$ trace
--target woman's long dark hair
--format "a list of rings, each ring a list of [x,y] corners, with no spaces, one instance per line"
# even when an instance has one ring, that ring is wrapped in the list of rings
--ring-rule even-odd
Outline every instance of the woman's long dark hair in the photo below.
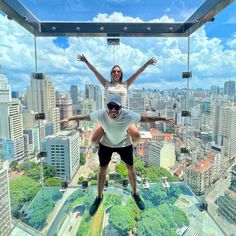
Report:
[[[120,69],[121,73],[120,79],[120,83],[122,83],[123,76],[123,72],[119,65],[114,65],[112,68],[110,73],[111,77],[111,83],[113,83],[113,81],[112,72],[115,67],[118,67]]]

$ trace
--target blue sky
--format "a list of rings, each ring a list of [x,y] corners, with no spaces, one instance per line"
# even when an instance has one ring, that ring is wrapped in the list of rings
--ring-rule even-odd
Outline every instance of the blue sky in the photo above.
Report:
[[[47,38],[37,38],[38,66],[38,71],[48,74],[54,85],[59,90],[68,90],[71,84],[76,84],[83,88],[86,83],[98,83],[96,79],[84,64],[75,60],[78,53],[83,53],[100,72],[108,79],[110,70],[113,64],[119,64],[122,68],[126,79],[151,57],[155,57],[159,60],[155,66],[150,66],[138,77],[132,88],[149,88],[168,89],[177,87],[182,88],[186,86],[186,82],[181,78],[182,72],[187,70],[187,38],[120,38],[120,46],[108,46],[105,38],[57,38],[49,37]],[[105,0],[101,1],[91,0],[57,0],[47,2],[35,0],[22,0],[23,4],[32,11],[35,16],[41,20],[82,21],[92,21],[99,22],[103,21],[122,22],[178,22],[186,20],[203,1],[197,0],[173,1],[141,0]],[[236,80],[236,3],[234,2],[215,17],[215,21],[207,23],[190,36],[190,69],[194,76],[190,81],[190,88],[208,88],[213,84],[222,87],[226,80]],[[0,13],[0,62],[3,72],[8,78],[13,90],[24,91],[30,82],[30,74],[35,71],[34,56],[34,40],[32,35],[13,21],[8,20],[4,15]]]

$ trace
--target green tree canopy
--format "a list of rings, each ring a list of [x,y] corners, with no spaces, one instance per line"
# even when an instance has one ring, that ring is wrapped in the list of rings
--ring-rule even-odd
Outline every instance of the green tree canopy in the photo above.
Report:
[[[9,166],[11,169],[15,169],[17,167],[18,163],[16,160],[14,160],[10,162]]]
[[[13,214],[17,212],[24,204],[25,203],[31,201],[35,196],[36,195],[40,188],[40,184],[38,183],[34,180],[29,177],[25,176],[21,176],[23,177],[20,177],[11,181],[10,182],[10,195],[11,203]]]
[[[44,178],[53,178],[55,175],[56,171],[55,166],[49,165],[47,165],[43,167],[43,172]]]
[[[116,166],[116,172],[120,174],[122,178],[127,178],[128,176],[128,172],[126,167],[124,163],[122,161],[120,164],[119,162]]]
[[[80,164],[83,165],[86,163],[86,160],[83,153],[80,153]]]
[[[130,208],[127,208],[127,206],[117,205],[119,206],[113,206],[111,210],[109,220],[121,233],[121,234],[125,234],[126,233],[133,228],[136,224],[136,222],[131,213]]]

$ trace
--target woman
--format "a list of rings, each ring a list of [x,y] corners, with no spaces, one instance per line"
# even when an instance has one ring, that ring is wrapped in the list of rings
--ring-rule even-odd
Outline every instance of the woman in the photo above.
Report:
[[[129,79],[124,82],[123,81],[123,73],[121,68],[117,65],[113,66],[110,73],[111,77],[111,81],[106,80],[96,69],[87,59],[83,54],[77,56],[77,60],[80,61],[84,62],[104,87],[105,89],[105,99],[108,98],[109,94],[111,94],[115,93],[120,95],[122,99],[122,106],[127,108],[128,104],[128,89],[130,85],[134,82],[138,75],[142,73],[146,68],[149,65],[153,65],[158,61],[154,58],[150,59],[132,75]],[[135,125],[131,125],[128,130],[130,137],[131,137],[133,146],[135,146],[138,144],[140,139],[140,135],[136,126]],[[96,126],[95,132],[92,136],[91,141],[93,145],[98,146],[99,143],[104,133],[104,132],[101,126]],[[106,100],[105,103],[106,105]]]

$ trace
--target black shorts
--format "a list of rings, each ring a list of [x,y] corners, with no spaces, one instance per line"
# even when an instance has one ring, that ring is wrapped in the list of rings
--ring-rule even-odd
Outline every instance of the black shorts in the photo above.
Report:
[[[101,144],[99,144],[98,154],[99,158],[100,165],[101,167],[104,166],[108,165],[111,160],[112,153],[115,152],[119,154],[121,158],[121,160],[125,162],[127,164],[132,166],[133,164],[133,149],[132,145],[124,147],[114,148],[108,147]]]

